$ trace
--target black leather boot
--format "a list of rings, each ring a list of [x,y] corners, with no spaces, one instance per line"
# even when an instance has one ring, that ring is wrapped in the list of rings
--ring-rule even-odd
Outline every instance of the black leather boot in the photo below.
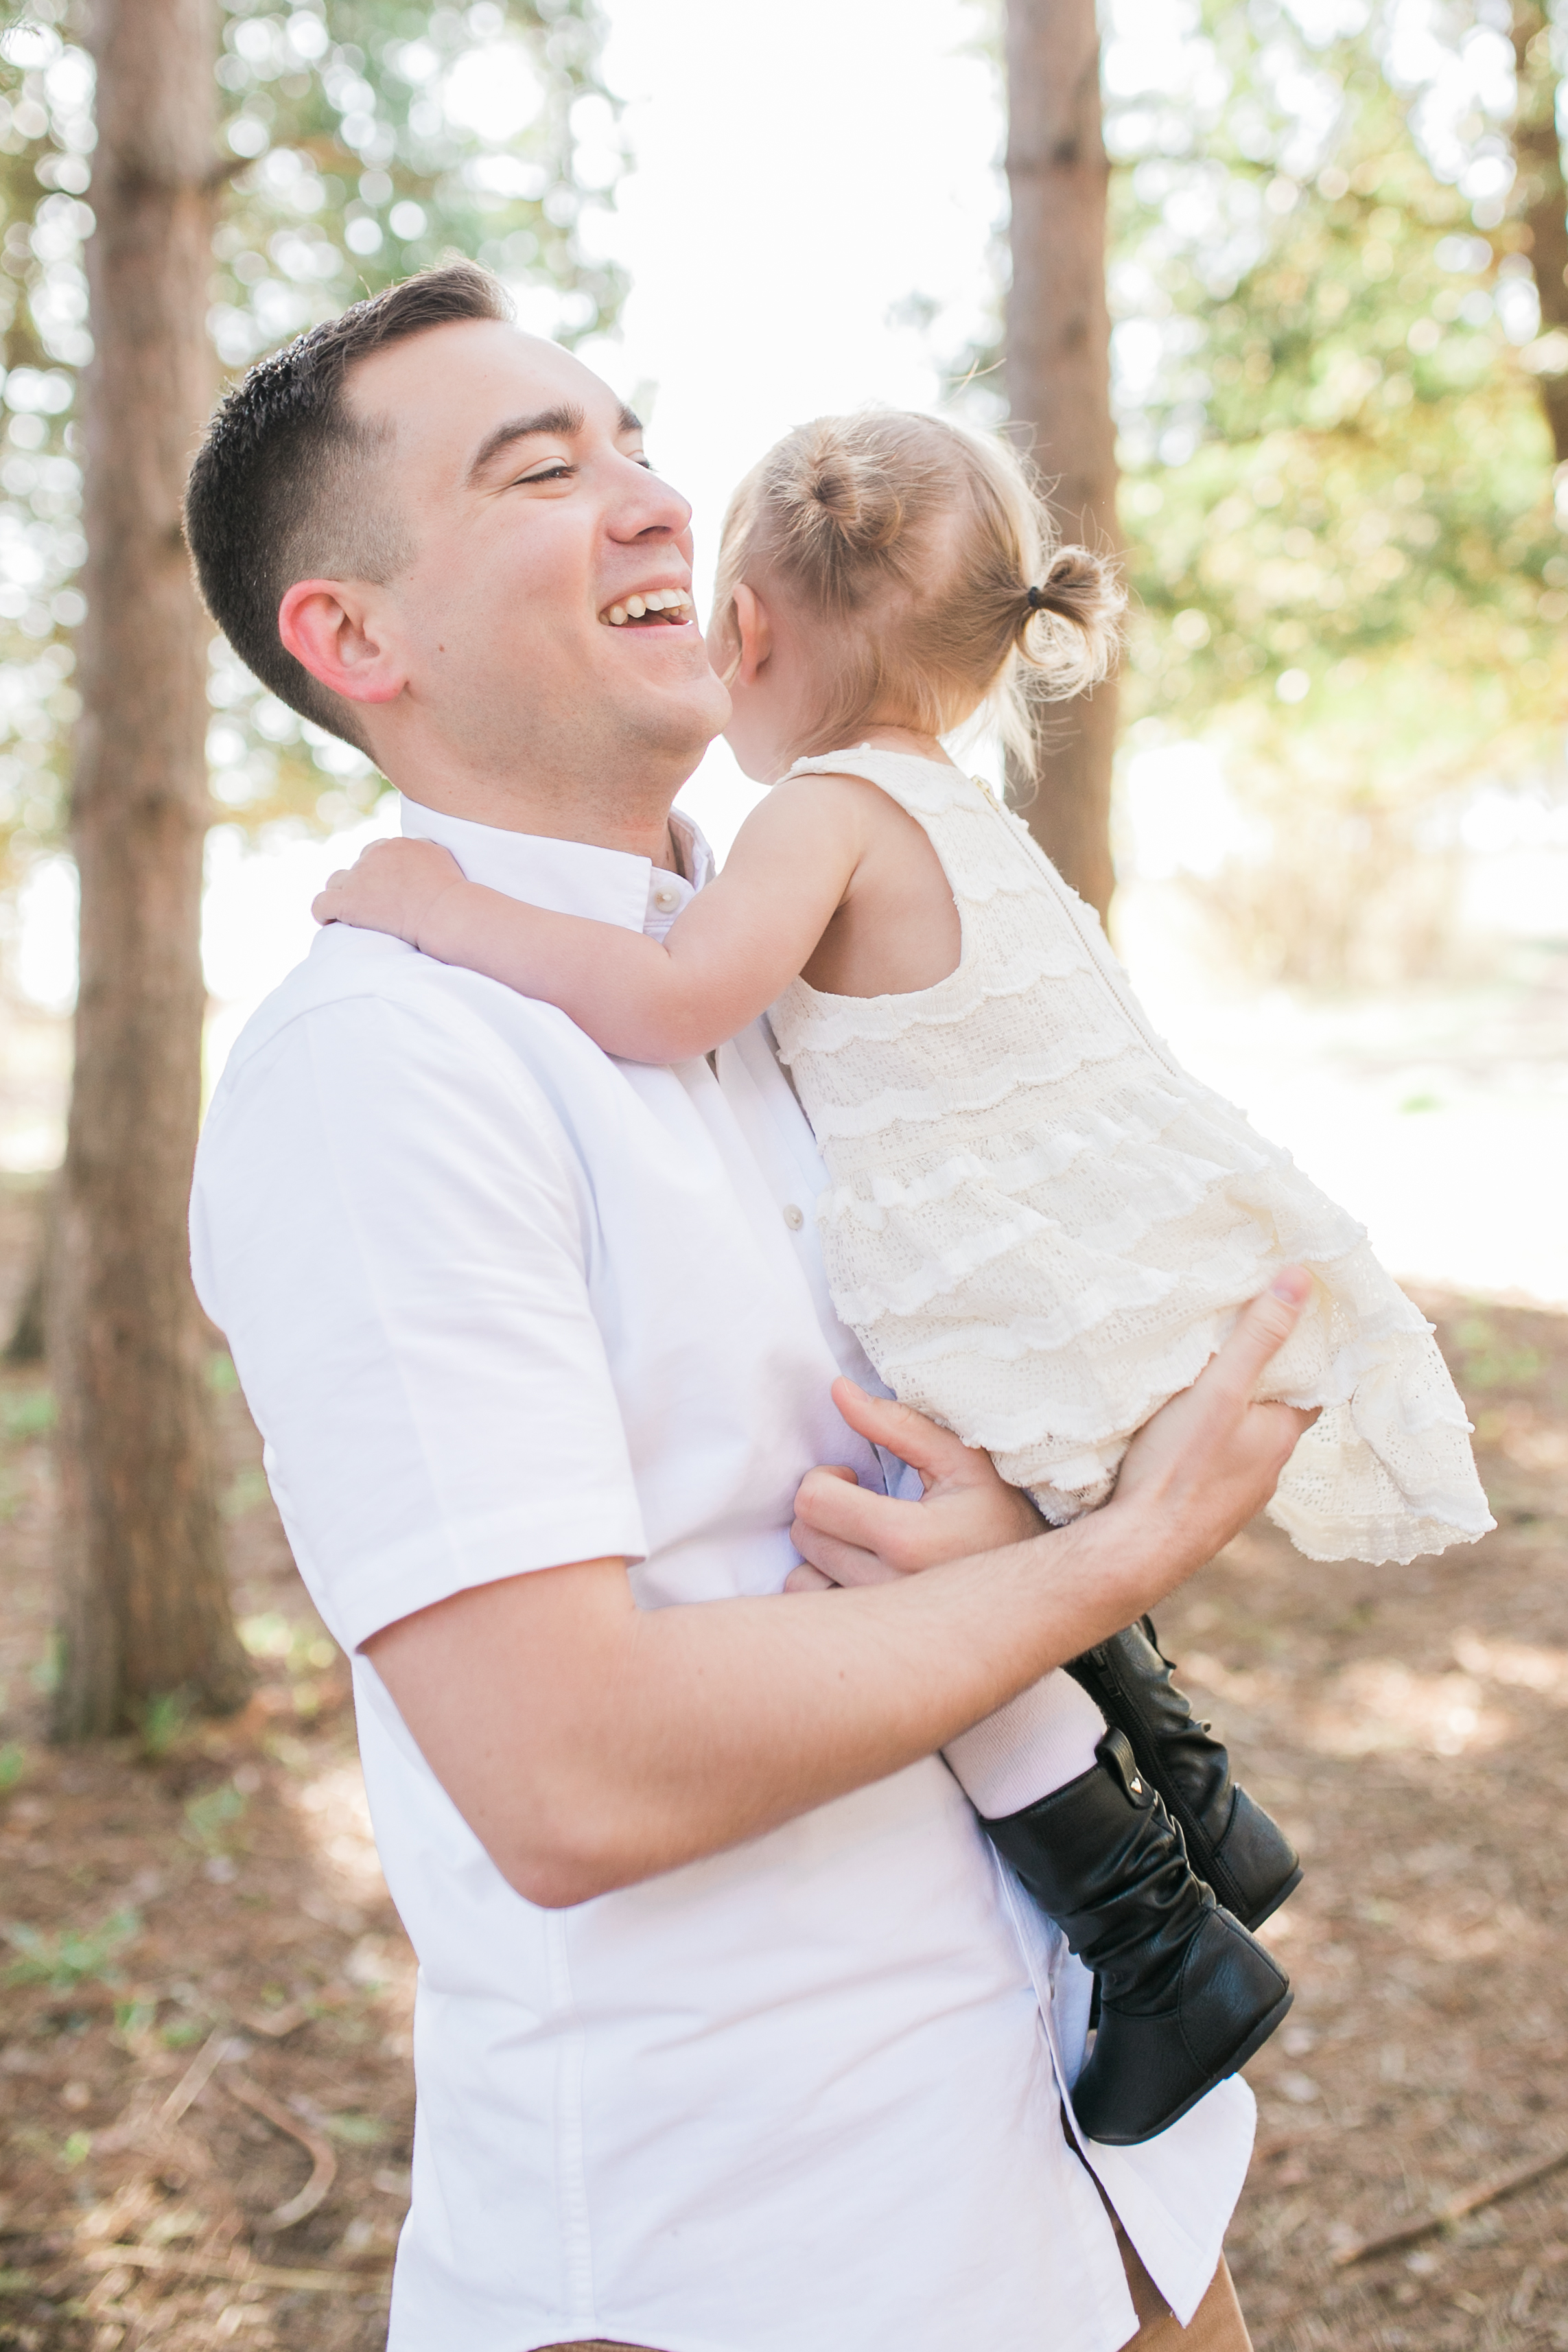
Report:
[[[1219,1902],[1249,1927],[1255,1928],[1281,1905],[1301,1881],[1302,1870],[1296,1852],[1277,1824],[1231,1778],[1228,1753],[1175,1683],[1173,1664],[1157,1647],[1153,1622],[1148,1618],[1066,1664],[1065,1670],[1090,1695],[1110,1723],[1126,1733],[1140,1773],[1152,1782],[1183,1835],[1191,1866],[1212,1887]]]
[[[1113,1727],[1100,1741],[1092,1770],[1016,1814],[983,1824],[996,1845],[1097,1979],[1101,2004],[1094,2044],[1072,2093],[1073,2112],[1087,2137],[1113,2145],[1137,2144],[1163,2131],[1253,2054],[1285,2016],[1293,1997],[1283,1971],[1189,1867],[1180,1837],[1154,1789],[1139,1772],[1127,1736]]]

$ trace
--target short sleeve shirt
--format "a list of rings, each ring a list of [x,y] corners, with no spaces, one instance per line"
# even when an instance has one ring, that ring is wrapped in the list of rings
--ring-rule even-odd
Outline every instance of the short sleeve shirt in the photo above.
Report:
[[[1062,2136],[1057,2074],[1040,2009],[1056,1956],[1019,1927],[1016,1897],[942,1763],[934,1758],[733,1851],[560,1912],[532,1906],[502,1878],[426,1765],[361,1646],[375,1630],[462,1590],[565,1561],[620,1555],[646,1609],[778,1593],[789,1569],[792,1494],[813,1462],[847,1459],[872,1484],[883,1466],[837,1419],[828,1391],[838,1370],[872,1375],[830,1305],[811,1226],[821,1164],[760,1027],[706,1060],[664,1069],[611,1060],[558,1011],[377,935],[333,928],[252,1021],[232,1053],[203,1133],[193,1206],[193,1267],[204,1305],[227,1334],[301,1575],[353,1664],[366,1783],[387,1880],[418,1955],[414,2187],[394,2278],[391,2352],[507,2352],[591,2337],[695,2352],[949,2352],[956,2334],[1007,2352],[1113,2352],[1134,2315],[1097,2192]],[[405,804],[405,828],[443,841],[472,877],[541,905],[660,932],[692,889],[639,857],[475,826]],[[1154,2199],[1166,2295],[1206,2284],[1246,2155],[1241,2121],[1209,2126],[1214,2190]]]

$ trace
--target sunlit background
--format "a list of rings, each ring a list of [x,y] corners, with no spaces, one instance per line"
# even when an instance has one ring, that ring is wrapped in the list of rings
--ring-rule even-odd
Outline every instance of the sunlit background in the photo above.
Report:
[[[1303,505],[1290,437],[1314,419],[1291,409],[1234,459],[1205,426],[1285,358],[1262,359],[1232,290],[1277,246],[1281,310],[1296,278],[1343,272],[1345,319],[1366,318],[1331,396],[1366,406],[1368,448],[1411,430],[1412,370],[1449,366],[1456,402],[1550,363],[1530,278],[1486,243],[1509,199],[1512,55],[1484,13],[1458,41],[1420,0],[1385,12],[1377,89],[1343,68],[1368,14],[1357,0],[1249,9],[1251,84],[1190,0],[1115,0],[1105,50],[1109,142],[1118,161],[1114,355],[1128,524],[1144,533],[1145,618],[1134,630],[1119,786],[1117,938],[1159,1028],[1367,1223],[1383,1255],[1404,1276],[1568,1304],[1568,1225],[1560,1210],[1568,1118],[1568,775],[1563,748],[1568,536],[1542,562],[1520,522],[1511,556],[1439,442]],[[805,415],[873,401],[929,407],[958,394],[974,418],[1001,413],[991,370],[998,321],[1003,114],[991,12],[975,0],[609,1],[602,98],[575,113],[581,247],[630,278],[617,331],[578,348],[646,417],[653,461],[693,499],[705,587],[727,490],[769,440]],[[269,743],[300,744],[291,715],[255,700],[216,650],[211,745],[217,794],[237,813],[211,836],[205,937],[214,1074],[247,1013],[310,942],[309,900],[324,874],[391,821],[355,754],[316,741],[317,813],[253,816]],[[72,871],[58,854],[36,857],[5,919],[6,1045],[0,1073],[0,1169],[46,1170],[60,1154],[72,963]],[[485,5],[433,17],[432,47],[408,42],[398,69],[475,149],[499,192],[543,100],[529,58]],[[232,263],[255,298],[217,312],[218,346],[231,364],[315,317],[335,259],[302,212],[288,251]],[[1362,208],[1352,234],[1311,226],[1341,197],[1372,196],[1396,102],[1452,215],[1414,263],[1405,250],[1426,197]],[[47,515],[48,371],[13,370],[5,484],[21,466]],[[718,745],[684,796],[721,852],[755,795]],[[40,567],[69,559],[69,521],[56,550],[0,533],[0,612],[25,613]],[[1433,571],[1451,536],[1458,574],[1490,530],[1500,581],[1482,606]],[[1448,702],[1434,716],[1432,681],[1383,666],[1398,629],[1432,637]],[[295,167],[243,113],[229,134],[287,208]],[[532,285],[519,295],[524,324],[579,332],[582,296]],[[70,364],[70,184],[60,177],[58,357]],[[351,252],[381,250],[371,165],[343,236]],[[57,689],[48,646],[4,688],[16,709]],[[1345,895],[1374,908],[1349,946],[1335,945]],[[407,202],[384,215],[413,252],[424,215]],[[308,59],[321,19],[298,8],[287,34]],[[1475,434],[1521,430],[1500,393]],[[68,107],[71,62],[36,58]],[[1346,604],[1389,615],[1355,635]],[[50,607],[68,626],[70,587]]]

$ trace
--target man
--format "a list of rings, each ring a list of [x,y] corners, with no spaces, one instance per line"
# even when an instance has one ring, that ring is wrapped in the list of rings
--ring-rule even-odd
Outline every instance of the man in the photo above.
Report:
[[[1270,1492],[1302,1419],[1247,1399],[1295,1313],[1291,1290],[1254,1306],[1223,1358],[1138,1441],[1109,1509],[1049,1536],[980,1458],[893,1404],[830,1383],[868,1369],[829,1305],[808,1212],[823,1181],[811,1139],[760,1031],[674,1071],[610,1063],[560,1014],[377,935],[329,930],[235,1046],[204,1134],[193,1213],[197,1286],[229,1338],[301,1572],[353,1664],[367,1783],[387,1879],[420,1956],[414,2182],[391,2318],[395,2352],[512,2352],[603,2339],[668,2352],[928,2352],[970,2341],[1007,2352],[1113,2352],[1155,2299],[1061,2129],[1058,2078],[1081,1982],[998,1869],[936,1751],[1045,1670],[1129,1622],[1223,1543]],[[188,530],[209,606],[272,689],[368,751],[404,796],[404,829],[443,842],[470,875],[538,903],[660,931],[705,877],[705,851],[670,806],[728,709],[690,618],[607,626],[612,605],[690,587],[689,509],[645,465],[639,424],[568,353],[516,332],[484,274],[458,266],[396,288],[256,369],[221,409],[193,471]],[[1151,2149],[1095,2156],[1125,2221],[1197,2344],[1245,2345],[1218,2248],[1250,2142],[1249,2095],[1233,2083]],[[858,1590],[780,1598],[798,1556]],[[885,1493],[882,1446],[926,1474],[920,1502]]]

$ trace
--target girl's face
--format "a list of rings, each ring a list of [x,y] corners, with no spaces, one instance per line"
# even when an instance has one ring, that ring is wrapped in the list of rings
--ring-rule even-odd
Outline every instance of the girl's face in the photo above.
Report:
[[[765,593],[744,582],[735,589],[733,627],[710,646],[710,656],[721,677],[727,677],[732,707],[730,722],[723,731],[743,772],[755,782],[770,784],[785,774],[810,738],[821,703],[820,677],[823,650],[815,641],[819,634],[771,589]]]

